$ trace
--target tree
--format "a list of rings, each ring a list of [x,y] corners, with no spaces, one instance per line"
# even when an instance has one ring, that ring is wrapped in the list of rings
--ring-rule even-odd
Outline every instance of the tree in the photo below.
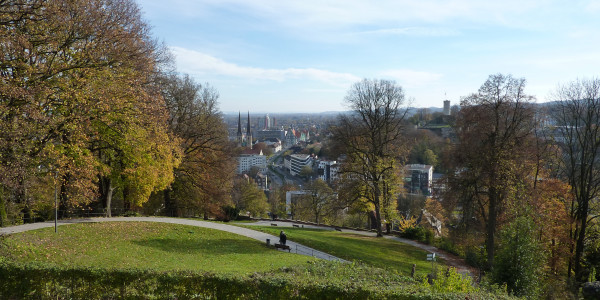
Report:
[[[214,215],[222,213],[221,207],[228,204],[232,185],[235,166],[231,146],[228,141],[228,133],[218,107],[219,93],[208,84],[199,84],[193,81],[189,76],[166,75],[161,79],[162,87],[161,92],[166,104],[169,116],[168,121],[169,128],[180,140],[180,146],[183,152],[183,160],[180,166],[175,169],[175,183],[163,191],[165,207],[169,215],[178,216],[181,210],[186,209],[197,212]]]
[[[305,209],[311,212],[312,217],[314,217],[315,223],[319,224],[322,220],[322,218],[329,214],[332,207],[333,209],[333,202],[335,195],[333,191],[323,179],[317,179],[310,182],[305,186],[305,191],[309,192],[303,195],[300,202],[299,208]]]
[[[372,206],[377,230],[377,236],[382,236],[381,225],[381,210],[386,198],[387,189],[390,187],[388,179],[394,175],[399,167],[397,158],[406,152],[400,142],[403,130],[403,121],[407,110],[401,106],[406,104],[405,96],[402,88],[392,81],[382,80],[365,80],[354,84],[347,94],[345,101],[352,110],[351,114],[339,115],[337,126],[332,127],[333,139],[342,146],[347,157],[342,166],[342,172],[347,174],[346,179],[359,181],[362,193],[359,198],[365,199]]]
[[[509,225],[501,231],[500,238],[501,241],[492,276],[494,281],[499,284],[505,283],[509,292],[517,296],[525,296],[534,297],[540,292],[541,288],[540,284],[542,278],[545,254],[542,247],[536,238],[537,232],[536,227],[533,221],[530,217],[525,215],[517,218]]]
[[[300,176],[304,178],[308,179],[312,176],[314,175],[314,171],[312,167],[307,165],[306,165],[302,167],[299,173],[299,177]]]
[[[0,8],[0,74],[0,135],[1,169],[11,169],[13,175],[1,178],[3,184],[9,188],[12,200],[23,204],[23,211],[28,217],[31,198],[26,195],[31,185],[51,180],[36,180],[57,177],[60,188],[61,209],[88,203],[95,195],[95,181],[99,168],[106,172],[114,165],[99,161],[99,149],[93,145],[100,137],[109,138],[111,133],[102,131],[102,125],[113,126],[114,112],[133,108],[138,112],[150,113],[145,120],[160,120],[161,101],[152,90],[151,79],[161,61],[161,48],[150,38],[148,26],[142,21],[138,6],[131,0],[33,1],[0,1]],[[158,124],[153,129],[142,127],[127,132],[131,136],[139,136],[142,130],[147,132],[147,137],[162,137],[163,124]],[[102,149],[114,141],[110,139],[103,139]],[[139,118],[140,114],[134,113],[131,118]],[[112,129],[113,134],[120,129]]]
[[[268,211],[269,207],[265,193],[260,189],[252,182],[247,182],[243,181],[238,182],[240,185],[240,197],[239,201],[235,206],[242,212],[246,212],[255,217],[260,217],[264,215]]]
[[[595,216],[591,215],[591,202],[599,196],[600,188],[600,125],[600,79],[591,79],[589,80],[578,80],[562,86],[558,87],[554,94],[557,104],[552,108],[550,113],[556,125],[556,139],[562,151],[561,160],[561,175],[568,180],[573,196],[573,200],[571,204],[571,216],[575,221],[575,228],[571,230],[572,238],[576,241],[573,258],[569,263],[569,277],[573,268],[575,275],[575,279],[579,282],[585,281],[585,271],[582,263],[587,235],[588,224]]]
[[[524,93],[525,79],[516,79],[509,75],[491,75],[476,93],[462,99],[460,112],[457,118],[455,127],[459,142],[454,149],[454,169],[449,175],[449,191],[463,208],[463,222],[470,222],[474,217],[485,229],[488,267],[492,267],[495,254],[495,235],[506,206],[511,201],[516,201],[526,195],[526,184],[532,152],[528,150],[532,144],[534,114],[530,104],[534,98]]]

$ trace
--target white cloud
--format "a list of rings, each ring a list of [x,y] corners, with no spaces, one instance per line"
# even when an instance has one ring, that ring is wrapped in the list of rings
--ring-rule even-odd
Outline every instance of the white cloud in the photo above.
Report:
[[[444,76],[438,73],[434,73],[422,71],[417,71],[405,69],[397,69],[395,70],[390,70],[384,71],[379,73],[379,76],[396,80],[403,86],[412,88],[416,87],[420,87],[438,80]]]
[[[313,68],[299,68],[271,69],[241,66],[227,62],[210,55],[203,53],[179,47],[171,47],[177,61],[178,69],[185,73],[198,74],[213,74],[243,78],[257,80],[284,81],[291,79],[306,79],[320,81],[335,85],[346,86],[361,79],[349,73],[340,73]]]
[[[460,34],[460,32],[454,29],[449,28],[433,27],[404,27],[400,28],[390,28],[359,32],[358,34],[363,35],[389,35],[412,36],[431,36],[429,37],[438,36],[455,36]]]

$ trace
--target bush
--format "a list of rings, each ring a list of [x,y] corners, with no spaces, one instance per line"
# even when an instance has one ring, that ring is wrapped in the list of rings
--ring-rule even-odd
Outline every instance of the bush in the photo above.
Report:
[[[433,231],[419,226],[415,227],[409,227],[403,230],[400,236],[409,239],[416,240],[424,243],[429,244],[433,243],[434,235]]]
[[[463,299],[467,298],[490,299],[507,299],[506,295],[496,295],[478,292],[466,285],[465,279],[453,273],[428,286],[409,278],[385,270],[357,264],[347,264],[323,261],[312,262],[306,266],[280,269],[277,273],[256,273],[248,276],[185,272],[163,272],[136,269],[114,270],[91,268],[74,268],[44,265],[37,263],[21,264],[0,260],[0,299]]]
[[[500,233],[500,246],[495,258],[495,262],[492,272],[492,277],[493,281],[499,284],[506,284],[508,291],[513,294],[519,296],[535,297],[540,291],[542,287],[542,269],[545,261],[543,249],[536,238],[536,227],[532,219],[526,216],[522,216],[517,218],[504,229]]]

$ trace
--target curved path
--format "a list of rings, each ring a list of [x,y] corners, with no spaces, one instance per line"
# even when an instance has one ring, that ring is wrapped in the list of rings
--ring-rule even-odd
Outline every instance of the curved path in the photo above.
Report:
[[[384,235],[385,238],[407,244],[435,254],[446,262],[447,265],[456,269],[460,274],[468,274],[472,277],[478,273],[477,269],[467,264],[462,258],[442,250],[436,247],[408,239],[390,235]],[[282,227],[292,227],[294,224],[306,228],[315,228],[327,230],[336,230],[332,227],[328,226],[318,226],[318,225],[294,223],[289,221],[258,221],[255,223],[246,223],[249,225],[270,226],[270,224],[276,224]],[[344,232],[360,235],[376,237],[376,232],[354,230],[340,229]]]
[[[116,217],[112,218],[93,218],[66,220],[57,221],[59,226],[78,223],[111,222],[119,221],[150,222],[156,222],[196,226],[224,231],[248,237],[266,243],[266,239],[270,239],[271,243],[278,241],[278,237],[254,230],[220,223],[186,219],[157,217]],[[320,251],[302,245],[289,240],[285,244],[291,247],[291,252],[303,255],[311,256],[327,260],[331,260],[345,262],[347,261]],[[54,227],[54,222],[43,222],[41,223],[36,223],[0,228],[0,235],[16,233],[31,230],[50,227]]]

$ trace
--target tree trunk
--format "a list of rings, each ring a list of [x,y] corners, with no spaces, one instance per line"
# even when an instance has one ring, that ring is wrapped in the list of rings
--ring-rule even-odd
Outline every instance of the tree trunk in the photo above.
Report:
[[[381,218],[380,209],[380,205],[379,203],[375,203],[375,216],[377,237],[383,237],[381,225]]]
[[[69,173],[67,173],[63,175],[62,176],[61,184],[60,188],[58,214],[59,218],[61,219],[65,218],[69,216],[68,211],[68,201],[69,201],[68,197],[69,197],[67,189],[68,188],[68,184],[70,181],[70,177],[71,177]]]
[[[497,197],[496,188],[490,188],[488,210],[489,208],[488,217],[487,228],[486,247],[487,253],[488,269],[491,270],[493,266],[494,262],[495,246],[495,238],[497,207]]]
[[[582,206],[578,220],[580,222],[581,226],[577,236],[577,241],[575,251],[575,259],[574,264],[575,278],[577,282],[584,282],[586,281],[584,269],[581,263],[582,258],[585,244],[585,238],[587,225],[588,211],[588,201],[582,201]]]
[[[171,196],[172,190],[170,186],[163,191],[165,209],[165,213],[167,216],[174,217],[179,217],[176,203],[172,197]]]
[[[2,190],[0,187],[0,227],[3,227],[7,225],[7,219],[6,204],[6,200]]]

